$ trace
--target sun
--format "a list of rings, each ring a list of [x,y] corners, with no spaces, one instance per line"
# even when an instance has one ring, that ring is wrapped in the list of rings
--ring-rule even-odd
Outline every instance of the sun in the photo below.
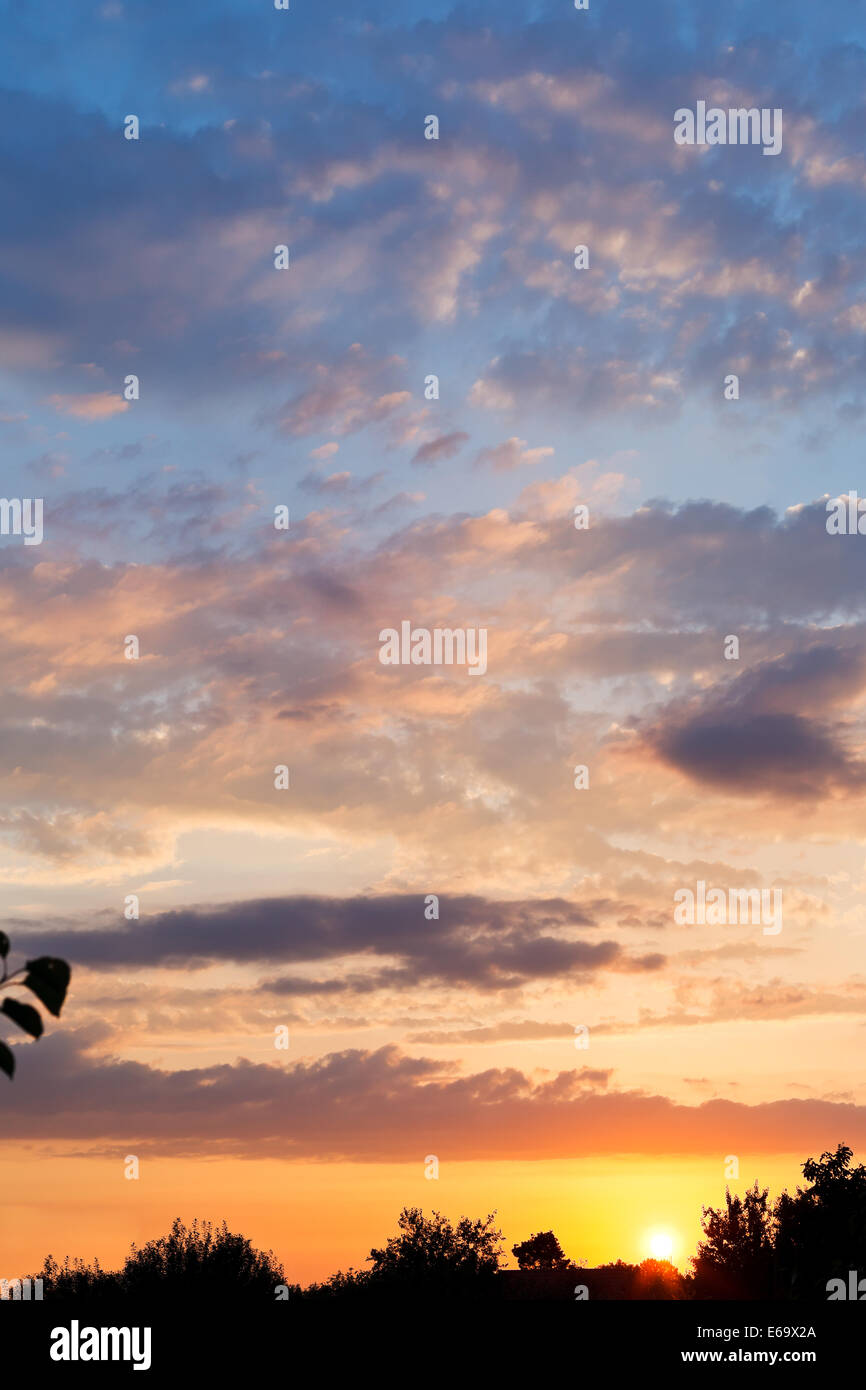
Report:
[[[672,1260],[675,1242],[672,1234],[665,1230],[653,1230],[648,1237],[648,1245],[652,1258],[659,1260]]]

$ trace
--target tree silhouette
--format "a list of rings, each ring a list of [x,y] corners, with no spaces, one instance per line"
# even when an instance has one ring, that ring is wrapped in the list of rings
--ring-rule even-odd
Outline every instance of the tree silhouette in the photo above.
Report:
[[[704,1238],[694,1259],[694,1294],[700,1298],[788,1299],[825,1298],[829,1279],[846,1278],[850,1270],[866,1270],[866,1166],[852,1166],[853,1151],[841,1142],[834,1151],[823,1152],[819,1160],[807,1159],[801,1168],[809,1186],[798,1187],[794,1196],[784,1191],[772,1206],[766,1190],[760,1191],[757,1184],[741,1198],[727,1192],[725,1210],[703,1209]]]
[[[768,1189],[760,1190],[757,1182],[741,1197],[726,1190],[725,1209],[702,1208],[702,1226],[705,1239],[698,1244],[697,1253],[693,1260],[695,1292],[699,1298],[728,1298],[761,1299],[772,1297],[773,1288],[775,1223],[773,1209],[768,1202]]]
[[[421,1209],[407,1207],[401,1211],[398,1220],[399,1233],[389,1238],[384,1248],[372,1249],[368,1258],[372,1269],[340,1271],[323,1283],[309,1286],[304,1296],[315,1298],[355,1295],[370,1297],[428,1296],[446,1298],[484,1298],[492,1295],[496,1275],[504,1258],[501,1232],[494,1226],[495,1212],[482,1220],[463,1217],[454,1225],[437,1211],[426,1218]]]
[[[189,1228],[177,1217],[168,1234],[137,1248],[134,1243],[121,1270],[105,1272],[96,1259],[91,1265],[67,1257],[62,1265],[48,1255],[39,1276],[53,1298],[89,1296],[109,1297],[206,1299],[229,1293],[233,1296],[274,1300],[276,1287],[286,1284],[283,1270],[272,1251],[263,1252],[255,1248],[246,1237],[230,1232],[224,1220],[220,1226],[206,1220],[194,1220]]]
[[[518,1265],[521,1270],[558,1270],[573,1267],[571,1261],[565,1256],[557,1237],[551,1230],[536,1233],[524,1241],[512,1247],[512,1254],[518,1259]]]
[[[391,1237],[383,1248],[370,1250],[370,1282],[372,1286],[409,1292],[420,1291],[444,1295],[483,1291],[497,1273],[503,1258],[501,1232],[494,1227],[495,1213],[489,1214],[484,1220],[462,1217],[455,1226],[437,1211],[426,1219],[420,1208],[403,1208],[398,1219],[399,1234]]]
[[[3,967],[0,988],[21,987],[28,989],[52,1015],[59,1016],[67,993],[71,974],[69,965],[62,959],[45,956],[34,959],[9,975],[7,961],[10,944],[8,936],[0,930],[0,957]],[[43,1021],[37,1009],[14,996],[7,996],[0,1006],[0,1011],[31,1036],[38,1039],[44,1031]],[[0,1069],[12,1080],[15,1069],[15,1058],[11,1049],[0,1040]]]
[[[776,1207],[778,1279],[780,1296],[826,1298],[826,1283],[833,1278],[847,1279],[848,1271],[859,1270],[866,1275],[866,1166],[852,1166],[853,1151],[841,1142],[835,1150],[822,1153],[820,1160],[809,1159],[803,1165],[803,1174],[810,1186],[798,1189],[795,1197],[783,1192]]]
[[[283,1272],[272,1251],[264,1252],[256,1249],[247,1238],[229,1231],[225,1220],[218,1227],[209,1221],[194,1220],[189,1229],[176,1217],[168,1235],[149,1242],[139,1250],[134,1245],[123,1269],[124,1286],[130,1294],[145,1295],[154,1289],[171,1290],[172,1286],[186,1295],[205,1296],[226,1289],[238,1294],[262,1293],[273,1297],[274,1286],[285,1282]]]

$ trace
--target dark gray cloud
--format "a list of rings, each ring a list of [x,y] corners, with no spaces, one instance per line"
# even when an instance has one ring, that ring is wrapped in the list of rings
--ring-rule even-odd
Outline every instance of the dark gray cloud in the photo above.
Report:
[[[645,736],[659,756],[694,779],[748,795],[823,796],[834,790],[860,793],[866,781],[866,764],[846,746],[846,732],[833,707],[852,698],[866,685],[866,660],[861,651],[833,645],[826,641],[777,659],[763,662],[732,681],[721,683],[694,701],[671,704]]]
[[[588,913],[560,898],[498,902],[472,896],[441,897],[439,920],[425,920],[423,894],[346,898],[300,897],[258,900],[167,912],[113,929],[27,933],[18,944],[30,954],[57,954],[77,964],[105,970],[125,966],[195,967],[217,962],[320,964],[354,957],[352,972],[340,981],[313,982],[284,977],[266,981],[262,986],[283,995],[406,987],[439,980],[491,990],[513,988],[535,979],[590,976],[600,970],[651,972],[665,963],[661,955],[630,956],[616,942],[573,939],[596,926]],[[367,957],[374,969],[367,975],[357,969],[357,957]]]
[[[698,717],[681,727],[667,728],[658,734],[655,745],[667,761],[697,780],[754,795],[775,791],[805,797],[825,794],[831,785],[847,786],[849,790],[861,789],[866,778],[865,765],[850,761],[833,738],[802,717],[788,714],[745,715],[734,713],[728,718]]]

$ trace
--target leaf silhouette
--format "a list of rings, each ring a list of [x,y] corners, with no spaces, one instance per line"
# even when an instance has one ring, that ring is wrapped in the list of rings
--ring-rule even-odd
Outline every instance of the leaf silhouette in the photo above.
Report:
[[[63,959],[45,956],[26,962],[28,973],[22,983],[33,992],[44,1006],[55,1016],[59,1016],[66,994],[71,974],[69,966]]]
[[[43,1022],[37,1010],[30,1005],[22,1003],[18,999],[6,998],[0,1007],[0,1011],[4,1013],[23,1029],[35,1038],[39,1038],[44,1030]]]
[[[12,1052],[4,1043],[0,1042],[0,1070],[4,1071],[11,1080],[14,1074],[15,1060]]]

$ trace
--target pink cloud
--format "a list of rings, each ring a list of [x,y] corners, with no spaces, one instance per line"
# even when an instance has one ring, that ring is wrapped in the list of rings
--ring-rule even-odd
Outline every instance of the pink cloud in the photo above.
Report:
[[[50,405],[60,413],[68,414],[80,419],[93,420],[107,419],[116,414],[129,410],[129,402],[112,392],[105,391],[96,393],[82,394],[53,394],[47,398]]]

